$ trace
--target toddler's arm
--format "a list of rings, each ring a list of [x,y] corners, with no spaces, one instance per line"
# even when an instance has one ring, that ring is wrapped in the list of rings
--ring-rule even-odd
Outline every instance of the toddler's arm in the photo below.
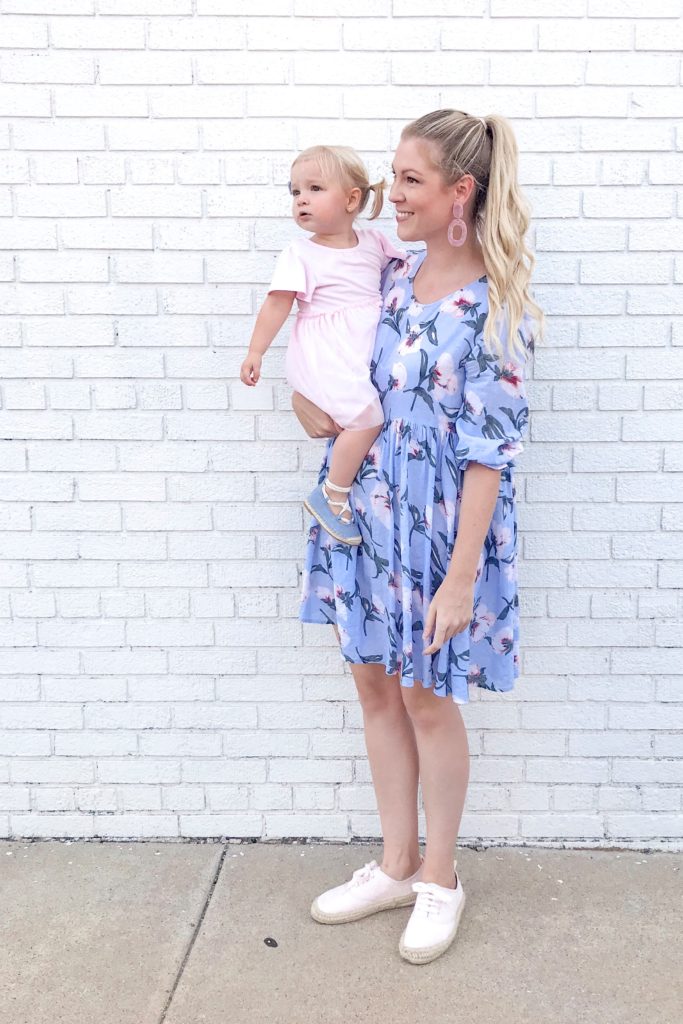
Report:
[[[257,317],[246,357],[242,364],[240,371],[240,378],[245,385],[254,386],[259,380],[263,355],[267,350],[284,323],[291,310],[296,293],[292,291],[271,291],[267,296]]]

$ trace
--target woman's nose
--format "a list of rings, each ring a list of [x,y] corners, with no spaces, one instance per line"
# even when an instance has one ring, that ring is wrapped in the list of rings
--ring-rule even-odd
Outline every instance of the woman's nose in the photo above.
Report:
[[[401,191],[398,186],[397,182],[394,181],[391,185],[388,197],[389,201],[393,203],[400,201],[401,195]]]

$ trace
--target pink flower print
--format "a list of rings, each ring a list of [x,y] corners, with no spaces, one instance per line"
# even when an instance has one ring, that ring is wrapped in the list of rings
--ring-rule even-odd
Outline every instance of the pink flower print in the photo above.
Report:
[[[447,313],[457,318],[462,317],[474,304],[476,300],[474,295],[471,291],[461,289],[442,303],[439,308],[440,312]]]
[[[335,608],[335,601],[331,589],[321,586],[317,586],[315,589],[315,596],[323,603],[332,608]]]
[[[481,603],[470,626],[470,635],[472,642],[476,642],[482,639],[489,631],[495,622],[497,617],[495,613],[491,611]]]
[[[391,280],[398,280],[407,277],[410,269],[409,265],[407,261],[398,261],[391,275]]]
[[[422,316],[423,310],[423,306],[415,300],[413,299],[408,308],[407,312],[409,317],[416,319]]]
[[[503,563],[503,575],[505,579],[512,582],[516,581],[518,575],[516,562],[513,561],[512,563]]]
[[[397,349],[398,354],[403,355],[414,350],[419,350],[421,346],[419,345],[420,333],[418,328],[413,327],[406,336]]]
[[[397,594],[401,591],[402,585],[401,574],[394,571],[389,572],[387,586]]]
[[[391,497],[386,484],[380,483],[373,490],[370,494],[370,501],[374,516],[379,520],[382,525],[388,528],[391,526],[392,519],[391,512]]]
[[[342,618],[346,618],[348,614],[348,610],[346,605],[342,599],[345,593],[344,587],[340,585],[335,585],[335,604],[337,616]]]
[[[513,631],[511,627],[505,627],[492,637],[492,649],[498,653],[506,654],[511,652],[513,645]]]
[[[376,468],[379,462],[381,451],[380,446],[376,443],[374,443],[369,450],[366,457],[372,466]]]
[[[376,614],[380,615],[384,615],[386,610],[384,603],[378,595],[372,594],[371,596],[373,609]]]
[[[505,578],[512,581],[516,581],[518,574],[518,558],[516,552],[509,563],[504,563],[503,570]]]
[[[439,432],[442,437],[449,434],[456,435],[457,431],[455,421],[451,418],[441,414],[437,416]]]
[[[320,530],[320,526],[316,524],[310,527],[308,535],[308,541],[313,542],[317,541],[318,534]]]
[[[407,371],[405,365],[399,361],[393,364],[391,371],[391,390],[403,390],[407,381]]]
[[[505,454],[509,459],[521,453],[525,449],[522,443],[518,441],[502,443],[501,452]]]
[[[507,545],[512,541],[512,532],[510,528],[499,524],[495,524],[492,531],[495,539],[496,549],[498,554]]]
[[[395,314],[403,295],[402,289],[398,287],[393,287],[388,293],[385,299],[385,307],[390,313]]]
[[[355,497],[353,502],[353,506],[358,513],[362,515],[366,513],[366,507],[361,497]]]
[[[502,387],[513,397],[517,397],[522,394],[523,380],[521,370],[519,366],[512,362],[508,362],[503,365],[500,376],[500,382]]]
[[[455,513],[455,503],[447,499],[443,498],[439,503],[439,506],[446,521],[447,533],[449,535],[454,525]]]
[[[477,416],[481,415],[484,409],[484,406],[477,394],[472,391],[466,391],[464,395],[464,402],[467,412],[472,415]]]
[[[469,668],[468,672],[467,679],[468,684],[476,684],[482,675],[482,671],[480,666],[472,663]]]
[[[484,554],[482,550],[478,563],[475,578],[475,583],[479,581],[483,572],[484,564]]]
[[[410,441],[409,448],[409,454],[414,458],[419,458],[421,450],[421,445],[414,439]]]
[[[431,371],[431,377],[433,381],[438,401],[446,394],[454,394],[458,388],[458,378],[454,371],[454,367],[452,355],[447,351],[438,358]]]

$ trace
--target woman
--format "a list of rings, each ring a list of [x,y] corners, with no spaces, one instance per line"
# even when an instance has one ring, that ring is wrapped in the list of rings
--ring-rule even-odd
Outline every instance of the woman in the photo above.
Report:
[[[407,261],[393,260],[384,275],[384,310],[376,337],[372,372],[386,420],[353,485],[353,501],[362,538],[360,548],[334,542],[316,523],[309,530],[300,616],[303,621],[332,623],[354,679],[362,706],[366,743],[384,838],[383,862],[372,861],[314,901],[310,912],[322,924],[352,921],[384,909],[415,903],[398,947],[405,960],[423,964],[442,954],[454,939],[465,899],[453,857],[470,776],[466,730],[458,706],[468,701],[468,685],[509,692],[518,674],[517,536],[512,458],[520,452],[529,417],[523,382],[524,363],[543,324],[543,314],[527,292],[534,260],[524,242],[530,214],[517,185],[517,147],[509,122],[498,115],[484,119],[441,109],[406,125],[395,155],[390,201],[395,205],[398,236],[408,250]],[[310,436],[335,436],[338,426],[302,396],[294,395],[294,410]],[[428,828],[424,860],[419,852],[417,798],[420,780]],[[319,477],[327,473],[327,452]],[[426,249],[410,249],[419,240]]]

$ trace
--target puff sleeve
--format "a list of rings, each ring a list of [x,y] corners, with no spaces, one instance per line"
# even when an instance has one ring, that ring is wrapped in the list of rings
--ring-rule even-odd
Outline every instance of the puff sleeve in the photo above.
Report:
[[[310,301],[315,287],[312,270],[303,259],[296,245],[291,243],[278,255],[268,291],[284,291],[295,292],[297,299],[304,301]]]
[[[406,255],[405,251],[394,246],[386,236],[381,231],[374,231],[382,254],[382,269],[385,269],[391,260],[395,259],[406,260]]]
[[[507,339],[503,336],[504,355],[502,361],[484,347],[482,328],[464,363],[464,378],[462,404],[455,420],[456,444],[456,461],[460,469],[466,469],[470,462],[476,462],[497,470],[505,469],[524,448],[522,441],[528,430],[529,411],[524,380],[525,365],[518,357],[511,355]],[[520,328],[528,354],[531,346],[530,322],[526,317]]]

